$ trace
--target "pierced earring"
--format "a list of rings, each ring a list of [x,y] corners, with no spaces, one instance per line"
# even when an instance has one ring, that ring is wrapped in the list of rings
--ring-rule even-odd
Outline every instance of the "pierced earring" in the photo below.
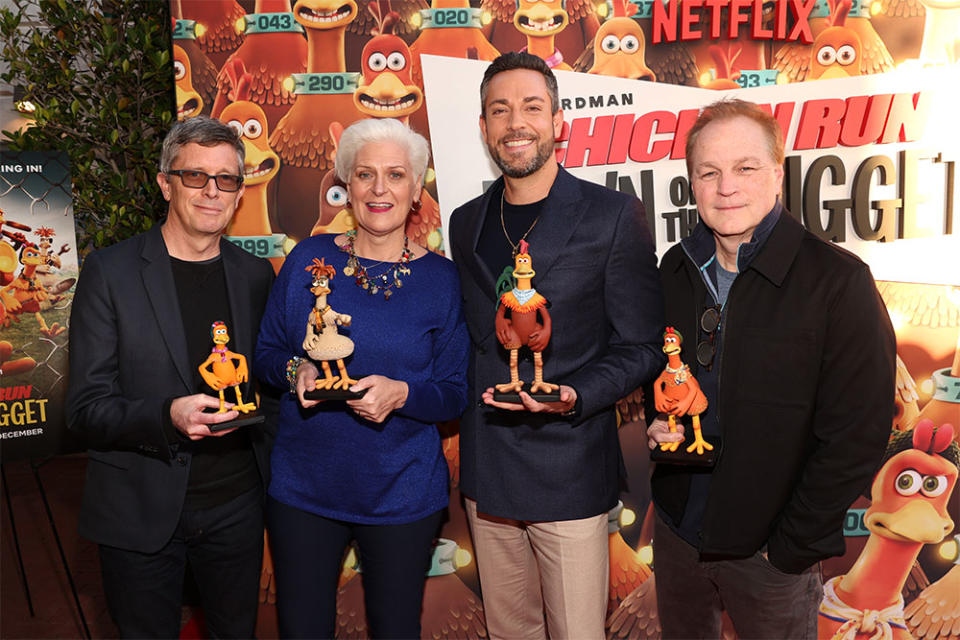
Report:
[[[411,205],[411,212],[417,213],[421,211],[422,206],[422,202],[419,200],[415,200]]]

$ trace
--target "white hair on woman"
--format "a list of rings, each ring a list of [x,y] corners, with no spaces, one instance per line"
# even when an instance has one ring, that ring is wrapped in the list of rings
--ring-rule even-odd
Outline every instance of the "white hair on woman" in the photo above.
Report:
[[[345,183],[349,181],[354,168],[357,154],[365,145],[387,142],[393,142],[406,150],[411,168],[416,176],[416,181],[421,183],[426,170],[430,152],[427,140],[404,124],[396,119],[367,119],[355,122],[344,130],[338,143],[335,161],[335,170],[337,177]]]

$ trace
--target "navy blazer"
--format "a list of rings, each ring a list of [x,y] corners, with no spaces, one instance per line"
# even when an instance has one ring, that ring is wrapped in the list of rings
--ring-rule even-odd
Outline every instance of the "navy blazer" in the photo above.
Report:
[[[504,186],[502,177],[479,197],[458,208],[452,215],[450,230],[452,254],[460,272],[465,313],[473,347],[468,374],[468,407],[460,423],[461,491],[477,501],[479,512],[520,520],[551,521],[592,517],[616,505],[623,470],[614,406],[616,401],[660,373],[666,359],[662,354],[663,303],[653,243],[645,222],[643,206],[636,198],[576,178],[561,168],[548,196],[539,221],[527,237],[535,273],[533,286],[548,299],[553,325],[551,343],[544,353],[544,380],[573,387],[581,399],[581,412],[575,417],[504,411],[485,406],[480,396],[486,388],[509,380],[508,352],[500,346],[493,327],[496,309],[495,277],[475,251],[491,198],[499,198]],[[528,384],[533,378],[533,360],[528,350],[522,349],[520,375]]]
[[[195,393],[194,372],[199,363],[188,362],[187,346],[170,260],[158,223],[150,231],[89,255],[84,262],[71,311],[70,377],[67,398],[67,427],[85,437],[90,452],[79,528],[81,535],[98,543],[146,553],[156,552],[170,539],[178,522],[187,490],[191,453],[167,442],[163,427],[163,411],[167,399]],[[231,316],[231,350],[247,355],[251,382],[255,376],[252,357],[259,324],[273,278],[271,265],[221,238],[220,248],[225,270]],[[264,488],[269,481],[269,449],[273,439],[274,419],[270,414],[266,423],[249,429]]]

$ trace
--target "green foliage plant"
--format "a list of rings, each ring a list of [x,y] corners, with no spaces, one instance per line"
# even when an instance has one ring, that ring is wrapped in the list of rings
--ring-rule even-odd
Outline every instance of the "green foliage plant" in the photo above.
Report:
[[[26,89],[26,98],[37,107],[34,124],[19,131],[3,131],[4,143],[8,150],[63,150],[69,155],[72,170],[74,213],[81,253],[117,242],[149,228],[167,210],[156,181],[162,139],[174,120],[175,104],[171,58],[171,22],[168,2],[164,0],[11,0],[12,8],[0,8],[0,58],[8,69],[1,75],[8,84]]]

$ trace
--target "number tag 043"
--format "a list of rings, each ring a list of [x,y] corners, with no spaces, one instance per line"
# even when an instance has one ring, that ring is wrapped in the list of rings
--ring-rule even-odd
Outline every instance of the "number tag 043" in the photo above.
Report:
[[[246,25],[244,33],[247,35],[261,33],[275,33],[288,32],[305,33],[304,27],[295,21],[293,13],[285,12],[277,13],[261,13],[249,14],[245,16]]]

